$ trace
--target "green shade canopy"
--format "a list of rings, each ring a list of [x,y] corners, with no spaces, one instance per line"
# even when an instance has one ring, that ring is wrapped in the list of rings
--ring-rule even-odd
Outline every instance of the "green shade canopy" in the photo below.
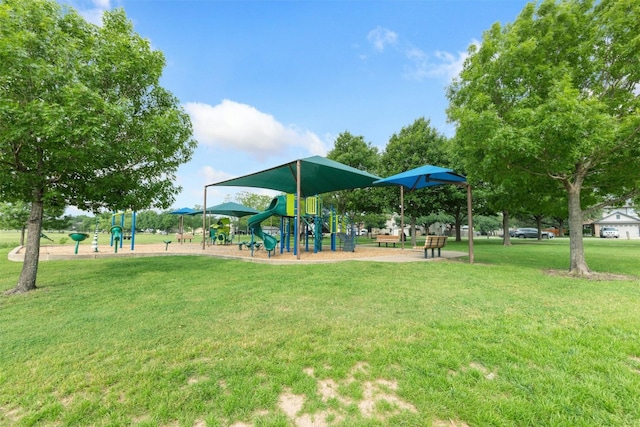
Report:
[[[206,213],[222,215],[231,216],[240,218],[249,215],[254,215],[258,213],[258,211],[254,209],[237,203],[231,202],[228,202],[221,204],[207,208]],[[196,213],[202,213],[201,211]]]
[[[373,182],[382,178],[366,172],[320,156],[310,157],[290,162],[273,168],[236,178],[216,183],[210,186],[228,186],[262,188],[280,191],[287,193],[297,193],[297,166],[300,162],[300,190],[301,196],[307,196],[348,189],[371,187]]]

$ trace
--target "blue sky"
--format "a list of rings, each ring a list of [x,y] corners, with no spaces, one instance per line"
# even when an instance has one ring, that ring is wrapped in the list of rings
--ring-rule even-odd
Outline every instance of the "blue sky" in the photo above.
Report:
[[[59,0],[74,7],[89,21],[99,24],[102,11],[119,7],[124,9],[136,32],[149,40],[154,48],[163,52],[167,62],[161,84],[176,96],[191,117],[198,146],[191,161],[179,168],[177,183],[184,188],[174,203],[175,208],[203,205],[203,185],[255,172],[300,158],[328,153],[340,133],[348,131],[383,150],[391,136],[421,117],[429,118],[432,126],[445,135],[452,136],[455,130],[446,120],[446,87],[461,68],[469,44],[480,42],[483,33],[495,22],[508,23],[514,20],[527,2],[519,0],[350,0],[281,1],[249,0]],[[207,205],[212,206],[233,198],[237,190],[266,194],[265,190],[212,187],[207,191]]]

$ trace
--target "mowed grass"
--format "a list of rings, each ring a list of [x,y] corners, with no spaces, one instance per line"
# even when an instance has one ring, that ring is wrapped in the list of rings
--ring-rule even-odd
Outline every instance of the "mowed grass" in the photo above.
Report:
[[[271,265],[193,256],[41,262],[37,290],[26,295],[0,297],[0,425],[295,426],[309,419],[344,426],[488,426],[565,426],[640,425],[640,241],[586,239],[587,262],[593,270],[628,276],[620,280],[584,280],[548,273],[569,268],[569,239],[546,241],[515,241],[513,247],[503,247],[498,239],[477,238],[475,242],[475,265],[467,265],[464,260],[398,264],[354,261],[312,265]],[[12,288],[22,265],[7,261],[8,248],[0,250],[0,290]],[[466,243],[449,242],[446,249],[466,251]]]

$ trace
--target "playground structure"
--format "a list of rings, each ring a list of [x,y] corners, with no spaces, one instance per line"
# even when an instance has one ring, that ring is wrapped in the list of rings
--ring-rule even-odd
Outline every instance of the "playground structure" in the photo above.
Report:
[[[260,248],[255,241],[255,237],[262,239],[264,248],[270,256],[279,247],[280,253],[291,252],[293,241],[293,253],[297,254],[302,243],[306,252],[310,251],[310,236],[312,236],[314,254],[322,250],[323,234],[325,230],[331,234],[331,251],[337,251],[337,238],[343,242],[343,251],[355,251],[355,229],[345,216],[337,215],[333,207],[329,210],[323,211],[321,197],[315,196],[300,199],[299,212],[294,193],[274,197],[268,208],[264,211],[250,217],[248,221],[248,227],[251,232],[251,241],[239,244],[240,249],[244,245],[251,249],[253,256],[253,250]],[[261,223],[274,216],[280,217],[280,223],[279,230],[280,240],[263,231]],[[300,219],[299,223],[295,220],[299,214]]]
[[[111,226],[110,231],[111,235],[110,242],[110,246],[114,247],[114,252],[117,253],[118,247],[123,248],[123,240],[130,239],[131,245],[130,249],[133,251],[135,247],[136,212],[132,210],[131,229],[131,233],[127,235],[124,231],[125,219],[125,212],[123,211],[112,214],[111,219]],[[96,236],[95,247],[95,252],[97,252],[97,238]],[[116,217],[119,217],[119,224],[116,223]]]
[[[73,253],[77,254],[78,252],[79,243],[89,237],[89,234],[85,233],[74,232],[69,234],[70,238],[76,242],[75,248],[75,252]]]
[[[233,236],[231,236],[230,231],[231,227],[229,218],[221,218],[214,224],[210,226],[209,231],[209,236],[211,244],[227,244],[232,242]]]

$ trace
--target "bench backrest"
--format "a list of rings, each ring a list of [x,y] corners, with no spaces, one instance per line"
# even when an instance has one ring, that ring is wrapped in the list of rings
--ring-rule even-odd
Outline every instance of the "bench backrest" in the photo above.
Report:
[[[428,235],[426,238],[425,242],[425,246],[432,247],[442,247],[446,244],[447,236],[441,236]]]
[[[399,241],[400,237],[401,236],[389,235],[377,235],[377,240],[382,240],[395,241]]]

